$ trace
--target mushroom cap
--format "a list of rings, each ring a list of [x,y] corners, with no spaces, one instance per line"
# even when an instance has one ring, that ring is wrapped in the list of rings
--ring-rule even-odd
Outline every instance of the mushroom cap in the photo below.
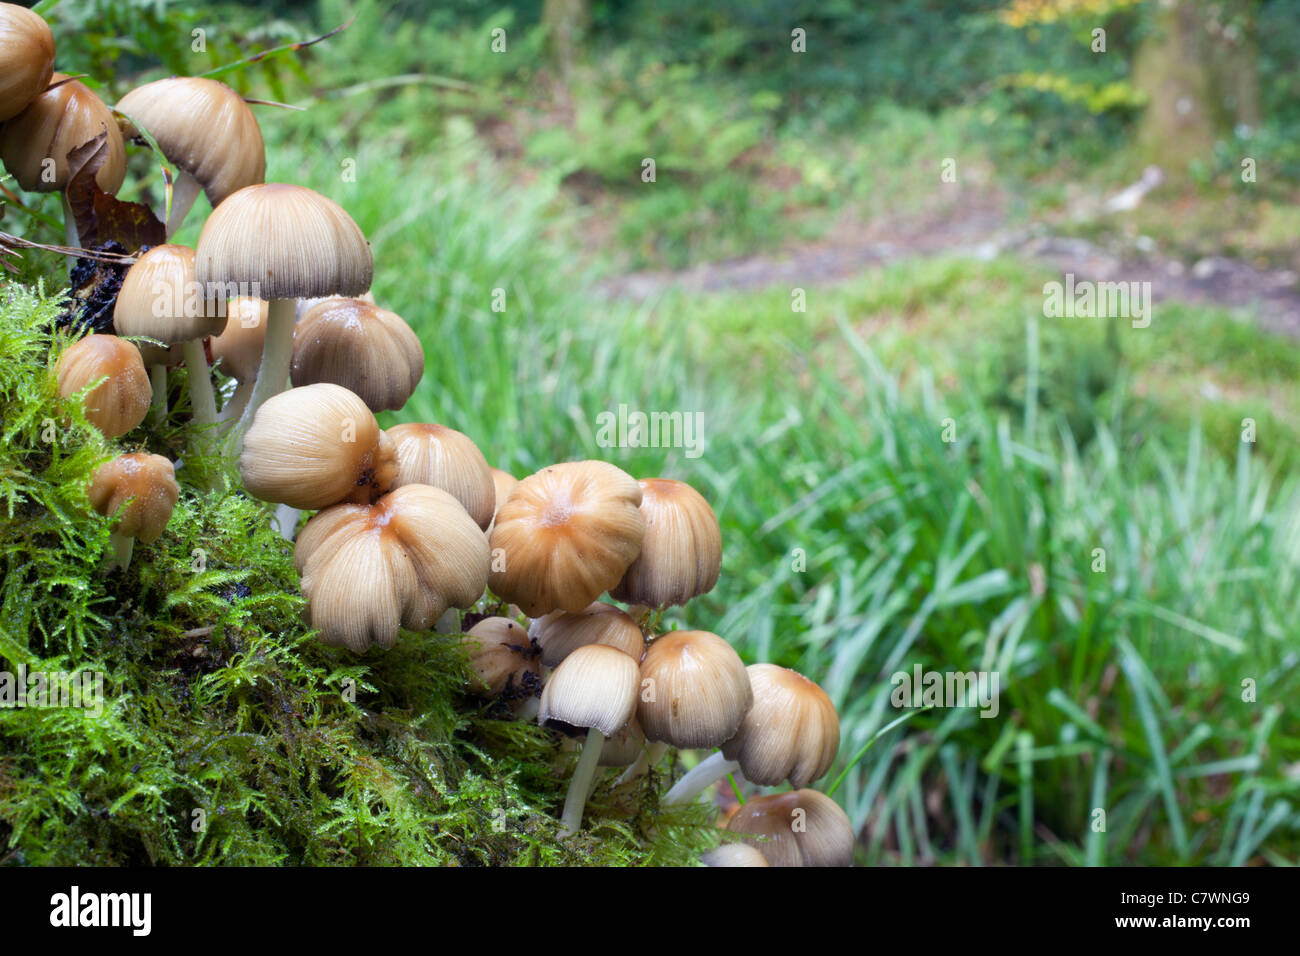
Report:
[[[531,618],[556,610],[581,611],[617,582],[640,551],[645,525],[640,511],[641,491],[635,480],[615,466],[598,460],[552,465],[521,481],[497,514],[491,536],[492,550],[500,549],[505,562],[499,571],[495,561],[489,584],[495,594],[519,606]]]
[[[56,367],[59,396],[65,399],[81,391],[99,379],[107,378],[85,396],[85,416],[106,438],[116,438],[130,431],[143,421],[149,409],[152,398],[151,384],[138,349],[133,343],[112,335],[91,334],[70,345],[60,357]]]
[[[260,367],[267,329],[268,304],[265,300],[249,297],[236,297],[226,301],[226,322],[223,331],[212,339],[210,344],[213,362],[220,361],[223,373],[241,382],[254,380]]]
[[[200,77],[172,77],[145,84],[127,93],[118,104],[118,110],[151,135],[165,157],[200,183],[213,207],[241,188],[264,182],[266,164],[263,138],[256,117],[240,95],[219,81]]]
[[[22,112],[48,85],[52,76],[55,46],[51,29],[43,18],[24,7],[8,3],[0,3],[0,63],[4,63],[4,70],[0,74],[0,123],[8,120]]]
[[[337,385],[317,384],[289,390],[267,400],[258,410],[245,436],[239,466],[245,489],[260,500],[278,503],[305,510],[322,508],[344,502],[369,504],[388,491],[397,472],[395,448],[360,397]]]
[[[607,738],[614,737],[631,720],[636,708],[638,682],[636,661],[620,651],[603,645],[588,645],[572,653],[553,673],[543,688],[538,719],[539,724],[576,736],[591,728],[597,729]]]
[[[196,269],[199,283],[212,295],[225,288],[227,299],[236,295],[252,295],[268,301],[319,296],[358,295],[368,289],[374,273],[371,249],[357,224],[338,204],[310,189],[295,185],[272,183],[244,187],[227,197],[206,220],[197,245]]]
[[[519,479],[504,470],[490,466],[490,471],[494,484],[495,498],[494,517],[519,483]]]
[[[745,666],[734,649],[720,637],[707,631],[674,631],[657,638],[647,650],[640,669],[642,689],[638,705],[638,717],[649,740],[664,742],[681,749],[717,747],[736,733],[752,703],[753,696]]]
[[[642,754],[646,747],[645,736],[634,713],[623,728],[615,734],[606,738],[602,747],[597,763],[603,767],[627,767],[634,763]]]
[[[701,861],[704,865],[712,867],[770,867],[768,861],[758,849],[745,842],[723,843],[702,855]]]
[[[368,290],[354,297],[335,295],[297,299],[295,321],[299,321],[312,309],[324,302],[347,298],[355,298],[360,301],[373,305],[376,303],[372,290]]]
[[[792,791],[751,798],[736,811],[727,824],[727,828],[758,848],[773,867],[845,867],[851,865],[856,838],[848,817],[835,801],[818,791],[800,789]]]
[[[302,316],[294,330],[291,378],[294,386],[325,382],[341,385],[357,393],[373,411],[397,410],[403,407],[419,383],[424,371],[424,352],[417,336],[399,315],[356,298],[327,298]]]
[[[394,487],[410,484],[425,484],[441,488],[458,499],[483,530],[492,522],[495,500],[495,489],[487,462],[473,441],[461,432],[438,424],[408,423],[391,427],[387,432],[396,447],[397,471]]]
[[[362,653],[373,644],[386,648],[396,643],[400,627],[423,629],[430,627],[449,607],[469,608],[485,591],[489,556],[486,537],[457,501],[441,489],[409,484],[386,495],[372,505],[342,504],[325,509],[308,521],[299,535],[294,553],[311,626],[320,629],[323,642]]]
[[[617,607],[598,601],[579,612],[556,611],[532,621],[529,633],[541,649],[541,663],[547,667],[556,667],[577,648],[591,644],[599,644],[614,647],[639,662],[645,651],[644,635],[636,621]]]
[[[828,771],[838,751],[839,741],[839,719],[832,702],[818,685],[797,672],[767,662],[747,667],[754,700],[737,733],[721,747],[726,759],[739,761],[742,774],[755,785],[774,786],[787,779],[796,790],[820,778]]]
[[[478,681],[470,688],[477,696],[496,697],[513,690],[513,696],[530,696],[533,690],[541,686],[539,656],[523,625],[506,617],[489,617],[478,622],[465,635],[462,642],[468,651],[471,667]]]
[[[147,336],[172,345],[219,334],[227,322],[208,301],[195,279],[195,251],[182,245],[166,244],[150,248],[128,269],[118,294],[114,312],[114,326],[119,335]]]
[[[690,485],[673,479],[657,478],[639,481],[643,495],[640,507],[645,520],[645,536],[640,554],[611,593],[617,600],[657,608],[682,604],[713,589],[719,576],[721,557],[721,533],[717,518],[707,501]]]
[[[20,113],[8,121],[0,132],[0,159],[25,191],[60,192],[67,188],[69,175],[68,154],[103,133],[107,134],[108,156],[95,175],[96,184],[106,193],[116,193],[124,181],[126,168],[125,143],[111,111],[87,86],[60,73],[53,73],[49,82],[58,85],[41,93]],[[45,159],[53,159],[52,175],[46,176]]]
[[[158,539],[168,522],[179,497],[179,486],[175,479],[173,465],[167,458],[154,454],[134,453],[121,455],[102,464],[94,472],[88,490],[88,496],[93,507],[101,516],[110,517],[126,506],[114,528],[115,533],[137,539],[147,545]]]

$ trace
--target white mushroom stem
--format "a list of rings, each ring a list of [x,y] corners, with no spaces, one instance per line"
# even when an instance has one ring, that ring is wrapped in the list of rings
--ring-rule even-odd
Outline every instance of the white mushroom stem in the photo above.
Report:
[[[267,328],[262,357],[255,384],[247,405],[240,419],[238,434],[240,440],[251,424],[257,411],[266,400],[283,391],[289,376],[292,354],[295,319],[295,299],[277,299],[270,302],[268,307]]]
[[[183,354],[189,374],[191,401],[195,422],[201,425],[211,425],[217,421],[217,413],[214,394],[202,340],[196,339],[183,343]]]
[[[219,416],[219,421],[226,422],[238,419],[246,408],[254,387],[254,379],[247,379],[238,382],[232,395],[223,408]]]
[[[634,780],[643,774],[661,758],[668,748],[668,744],[656,741],[647,744],[637,758],[616,781],[615,786],[622,786]]]
[[[65,190],[61,195],[63,209],[65,220],[65,240],[67,247],[81,249],[79,233],[74,214]]]
[[[301,510],[281,503],[275,510],[275,518],[281,534],[284,539],[291,542],[294,540],[297,523],[302,513]]]
[[[198,181],[190,174],[181,169],[173,185],[171,205],[166,224],[166,235],[169,240],[180,228],[202,189]]]
[[[703,791],[716,782],[739,769],[739,763],[727,759],[720,750],[704,760],[685,775],[669,790],[663,801],[664,806],[693,802]]]
[[[561,838],[566,838],[578,832],[581,827],[582,817],[587,797],[592,787],[599,764],[599,759],[605,738],[598,728],[590,728],[567,792],[562,818]]]
[[[159,416],[165,418],[167,411],[167,367],[163,362],[152,366],[150,372],[152,391],[152,397],[151,406]]]
[[[128,568],[133,552],[134,537],[113,533],[110,537],[109,549],[110,555],[109,568],[117,568],[124,571]]]

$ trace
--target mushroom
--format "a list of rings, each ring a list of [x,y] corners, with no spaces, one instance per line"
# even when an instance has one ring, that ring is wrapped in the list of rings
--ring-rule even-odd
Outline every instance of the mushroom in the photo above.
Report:
[[[612,647],[592,644],[575,650],[553,673],[543,689],[539,714],[539,724],[576,736],[586,733],[586,740],[569,786],[562,816],[561,837],[571,836],[580,829],[583,810],[596,773],[604,741],[620,732],[633,717],[637,698],[637,665],[634,659]]]
[[[494,498],[494,509],[493,520],[520,481],[512,475],[498,468],[490,466],[489,470],[493,480],[495,493]],[[493,526],[489,525],[489,535]]]
[[[737,810],[727,824],[727,830],[741,835],[745,841],[759,848],[771,865],[777,867],[843,867],[851,865],[855,843],[853,828],[847,816],[835,801],[819,792],[809,788],[750,798]]]
[[[464,635],[463,642],[469,653],[469,662],[477,681],[471,685],[471,690],[476,696],[491,697],[505,697],[512,700],[535,695],[542,686],[538,650],[528,636],[526,629],[517,622],[505,617],[489,617],[478,622]]]
[[[102,464],[94,472],[88,490],[88,497],[96,512],[105,517],[119,515],[110,538],[113,566],[126,570],[131,558],[134,540],[138,539],[145,544],[152,544],[161,534],[169,520],[179,496],[179,487],[175,479],[172,462],[162,456],[143,453],[121,455]]]
[[[56,367],[59,396],[65,399],[100,381],[85,397],[85,418],[107,438],[116,438],[130,431],[142,422],[149,409],[153,393],[138,348],[130,342],[112,335],[91,334],[74,343],[63,352]]]
[[[641,491],[635,480],[613,465],[598,460],[552,465],[521,481],[497,515],[490,539],[494,555],[500,554],[501,563],[494,559],[490,585],[496,595],[518,606],[531,618],[559,609],[576,612],[585,609],[602,593],[615,585],[640,551],[645,525],[640,511]]]
[[[610,594],[619,601],[654,608],[683,604],[715,587],[719,575],[721,559],[721,534],[717,518],[707,501],[690,485],[673,479],[658,478],[639,481],[642,492],[641,510],[645,520],[645,535],[640,554]]]
[[[0,159],[25,191],[59,192],[62,196],[68,245],[80,245],[74,216],[66,194],[69,177],[68,154],[104,133],[106,137],[107,156],[95,174],[95,183],[106,193],[115,194],[125,179],[125,143],[110,109],[85,85],[60,73],[52,73],[50,86],[0,129]]]
[[[486,530],[492,522],[495,500],[495,489],[489,466],[474,442],[461,432],[441,425],[412,423],[393,426],[387,432],[396,449],[398,468],[394,487],[410,484],[425,484],[441,488],[458,499],[482,529]]]
[[[601,602],[595,602],[580,612],[555,611],[532,622],[528,633],[540,648],[543,667],[556,667],[571,653],[579,647],[594,644],[611,645],[639,662],[645,650],[644,635],[635,620],[615,606]]]
[[[265,341],[268,306],[264,300],[250,297],[234,297],[226,303],[227,320],[223,331],[209,342],[214,363],[219,363],[223,372],[237,381],[237,386],[233,394],[223,407],[219,417],[224,422],[238,417],[246,406],[255,382]]]
[[[268,301],[267,330],[261,364],[249,402],[241,418],[238,433],[246,431],[262,403],[285,388],[292,354],[296,298],[326,295],[356,295],[368,289],[374,272],[370,248],[358,226],[340,206],[306,187],[274,183],[243,187],[220,203],[206,221],[197,244],[196,277],[209,296],[230,298],[246,294]]]
[[[216,422],[216,408],[209,370],[202,340],[221,331],[226,322],[202,294],[195,277],[195,252],[188,247],[168,244],[153,247],[139,257],[126,273],[117,297],[114,313],[114,326],[119,335],[151,337],[170,346],[180,344],[189,374],[190,390],[195,421],[201,425],[210,425]]]
[[[237,92],[216,80],[197,77],[172,77],[145,84],[124,95],[116,107],[131,121],[130,136],[136,136],[141,126],[153,139],[167,160],[179,167],[165,233],[169,238],[178,230],[202,188],[214,208],[235,191],[264,181],[266,161],[264,144],[259,125],[251,109]]]
[[[737,769],[752,783],[773,787],[786,779],[797,790],[822,777],[830,769],[839,748],[839,719],[830,698],[818,685],[797,672],[766,662],[747,667],[754,702],[734,736],[722,744],[721,750],[700,763],[671,788],[664,800],[668,804],[693,801],[705,788]]]
[[[300,509],[317,509],[344,502],[369,505],[390,489],[397,470],[395,447],[363,402],[351,392],[337,385],[319,384],[290,390],[269,400],[257,414],[245,438],[238,465],[245,489],[259,499]]]
[[[311,626],[320,630],[322,642],[361,653],[374,644],[386,649],[396,643],[400,627],[427,629],[450,607],[469,608],[485,591],[489,556],[485,536],[456,500],[441,489],[409,484],[380,498],[375,504],[341,504],[325,509],[310,520],[299,535],[294,554]]]
[[[52,76],[55,46],[51,29],[42,17],[24,7],[9,3],[0,3],[0,62],[5,65],[0,77],[0,122],[7,121],[22,112],[48,85]]]
[[[747,843],[737,842],[733,843],[725,843],[703,854],[701,861],[705,866],[714,867],[770,867],[768,861],[759,850]]]
[[[752,704],[753,696],[745,666],[733,648],[723,639],[707,631],[674,631],[657,638],[649,647],[641,664],[641,691],[638,707],[638,717],[648,740],[663,742],[680,749],[717,747],[734,735]]]
[[[414,391],[424,372],[424,354],[419,339],[403,319],[397,314],[357,298],[328,298],[307,311],[298,322],[294,332],[291,379],[294,386],[325,382],[341,385],[357,393],[373,411],[401,409]]]

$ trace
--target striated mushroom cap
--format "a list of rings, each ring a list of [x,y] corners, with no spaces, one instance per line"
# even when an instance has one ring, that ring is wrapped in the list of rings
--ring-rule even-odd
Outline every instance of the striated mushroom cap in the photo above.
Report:
[[[260,127],[251,109],[237,92],[216,80],[198,77],[172,77],[145,84],[127,93],[118,104],[118,109],[151,135],[166,158],[199,182],[214,207],[240,188],[264,182],[265,173],[265,149]]]
[[[285,504],[305,511],[345,502],[370,504],[390,489],[397,470],[395,448],[364,403],[350,391],[336,385],[320,384],[291,389],[267,400],[257,413],[245,437],[238,465],[245,489],[260,500]]]
[[[489,557],[486,537],[455,499],[439,489],[410,484],[386,495],[372,505],[340,504],[322,511],[306,524],[299,535],[294,553],[311,626],[321,630],[324,643],[362,652],[374,644],[387,649],[397,641],[400,627],[423,629],[430,627],[449,607],[468,608],[485,590]]]
[[[143,421],[148,411],[152,397],[151,385],[139,351],[135,345],[116,336],[92,334],[74,343],[64,351],[56,367],[59,395],[65,399],[101,379],[106,379],[85,396],[85,413],[87,420],[108,438],[116,438],[130,431]]]
[[[172,345],[216,335],[221,332],[227,321],[208,303],[195,278],[195,251],[182,245],[165,244],[148,249],[127,271],[117,297],[114,313],[114,327],[120,336],[146,336]]]
[[[571,653],[578,648],[590,644],[601,644],[618,649],[639,662],[645,650],[644,636],[637,622],[615,606],[601,602],[595,602],[581,612],[556,611],[532,621],[530,635],[540,647],[542,666],[556,667]]]
[[[657,608],[684,604],[693,598],[712,590],[718,579],[721,560],[721,533],[717,518],[707,501],[691,485],[672,479],[657,478],[639,481],[643,495],[641,505],[646,530],[641,552],[611,593],[616,600]]]
[[[736,811],[726,826],[729,831],[740,834],[749,843],[759,849],[773,867],[844,867],[851,865],[856,838],[848,817],[835,801],[818,791],[801,789],[793,791],[751,798]]]
[[[519,697],[530,696],[542,686],[538,651],[528,636],[526,629],[517,622],[505,617],[490,617],[476,623],[464,636],[463,643],[469,653],[470,664],[478,682],[470,687],[477,696],[491,697]]]
[[[52,78],[55,46],[51,29],[41,16],[24,7],[9,3],[0,3],[0,64],[5,65],[0,75],[0,123],[19,115],[47,86]]]
[[[374,412],[401,409],[414,391],[424,372],[424,354],[419,339],[403,319],[395,313],[356,298],[329,298],[307,311],[295,326],[291,375],[293,386],[325,382],[341,385],[358,394]]]
[[[648,739],[667,743],[678,748],[716,748],[736,733],[753,702],[749,678],[743,663],[733,648],[723,639],[707,631],[674,631],[657,638],[647,650],[640,669],[642,689],[638,705],[638,717]]]
[[[521,481],[497,515],[490,539],[494,552],[500,549],[504,566],[495,565],[489,583],[495,594],[519,606],[530,617],[538,617],[558,609],[579,612],[616,584],[640,551],[645,526],[639,507],[642,490],[632,478],[614,466],[598,460],[552,465]]]
[[[242,382],[255,380],[260,366],[267,330],[268,304],[265,300],[248,297],[234,297],[226,303],[226,319],[224,330],[212,339],[210,344],[213,363],[220,362],[222,371],[228,376]]]
[[[538,719],[540,724],[576,737],[590,728],[598,729],[606,738],[614,737],[632,718],[636,707],[637,691],[637,662],[614,648],[601,645],[589,645],[575,651],[556,669],[543,688]]]
[[[68,153],[106,133],[107,158],[95,174],[95,183],[106,193],[116,193],[125,179],[125,144],[111,111],[88,86],[55,72],[50,79],[50,84],[60,84],[38,95],[23,111],[8,121],[0,132],[0,159],[25,191],[60,192],[67,188],[69,176]],[[46,159],[54,160],[48,173]]]
[[[487,529],[492,522],[495,500],[495,490],[488,464],[472,440],[460,432],[442,425],[413,423],[394,426],[387,431],[396,449],[398,469],[394,487],[415,483],[442,488],[458,499],[482,529]]]
[[[96,512],[106,517],[114,516],[125,505],[114,529],[115,533],[137,539],[146,545],[154,542],[165,529],[179,497],[179,486],[175,479],[172,463],[163,456],[141,453],[120,455],[99,466],[94,473],[88,491],[88,497]]]
[[[820,778],[830,769],[839,747],[839,720],[831,700],[818,685],[797,672],[768,663],[758,663],[747,668],[754,701],[739,729],[721,748],[727,759],[737,761],[745,778],[758,785],[773,786],[787,779],[796,790]]]

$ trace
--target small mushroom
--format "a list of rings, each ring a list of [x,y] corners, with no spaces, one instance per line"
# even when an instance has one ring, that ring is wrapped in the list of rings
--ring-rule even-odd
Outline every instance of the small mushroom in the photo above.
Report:
[[[644,637],[640,627],[629,615],[612,605],[601,602],[595,602],[580,612],[556,611],[532,621],[529,632],[539,647],[543,666],[556,667],[571,653],[578,648],[590,644],[613,646],[639,662],[645,650]]]
[[[59,396],[66,399],[102,379],[85,397],[85,417],[107,438],[116,438],[130,431],[143,421],[150,407],[152,390],[139,350],[130,342],[112,335],[91,334],[70,345],[60,357],[56,367]]]
[[[647,650],[640,669],[642,691],[638,705],[638,717],[649,741],[660,741],[681,749],[717,747],[734,735],[752,704],[753,696],[745,666],[733,648],[719,636],[705,631],[674,631],[657,638]]]
[[[645,535],[640,554],[611,593],[616,600],[652,608],[680,605],[713,589],[719,576],[721,560],[721,534],[717,518],[707,501],[691,485],[672,479],[657,478],[639,481],[643,496],[640,507],[645,520]]]
[[[294,332],[291,378],[294,386],[325,382],[341,385],[357,393],[374,412],[401,409],[414,391],[424,372],[424,354],[419,339],[403,319],[397,314],[357,298],[328,298],[307,311],[298,322]]]
[[[541,687],[541,676],[538,651],[528,636],[526,629],[517,622],[505,617],[489,617],[478,622],[464,635],[463,642],[469,653],[470,665],[478,681],[470,687],[476,696],[515,699],[534,695]]]
[[[489,467],[482,454],[472,440],[460,432],[442,425],[413,423],[393,426],[387,432],[396,449],[398,469],[394,487],[410,484],[424,484],[441,488],[458,499],[483,530],[487,529],[492,522],[495,500],[495,490]]]
[[[745,842],[723,843],[718,847],[703,854],[701,861],[705,866],[714,867],[770,867],[768,861],[758,849]]]
[[[519,606],[529,617],[538,617],[558,609],[580,612],[617,583],[640,551],[645,524],[639,509],[641,490],[633,478],[614,466],[599,460],[552,465],[521,481],[497,515],[491,536],[492,549],[503,557],[502,565],[494,564],[489,586],[500,597]]]
[[[297,388],[271,398],[259,411],[245,437],[238,465],[246,491],[261,500],[306,510],[323,508],[343,502],[370,504],[390,489],[397,470],[395,447],[363,402],[351,392],[337,385],[320,384]]]
[[[121,511],[110,538],[113,565],[125,571],[129,564],[135,538],[146,544],[152,544],[165,529],[179,497],[179,487],[175,479],[172,462],[162,456],[142,453],[120,455],[99,466],[94,473],[88,489],[88,497],[96,512],[106,517],[112,517]]]
[[[851,865],[856,838],[848,817],[835,801],[819,792],[809,788],[750,798],[735,812],[727,824],[728,831],[741,835],[744,840],[759,849],[773,867],[846,867]]]
[[[8,120],[22,112],[48,85],[52,76],[55,46],[51,29],[43,18],[25,7],[9,3],[0,3],[0,63],[5,64],[0,76],[0,123]]]
[[[386,495],[373,504],[340,504],[321,511],[306,524],[298,538],[294,553],[311,626],[320,629],[322,642],[362,653],[374,644],[386,649],[396,643],[400,628],[427,629],[450,607],[468,608],[485,592],[489,555],[485,536],[456,500],[441,489],[409,484]]]
[[[251,297],[235,297],[226,302],[227,319],[224,330],[209,342],[214,363],[219,363],[223,373],[237,381],[237,387],[221,411],[220,420],[227,421],[238,418],[245,408],[256,380],[266,336],[268,306],[264,300]]]

